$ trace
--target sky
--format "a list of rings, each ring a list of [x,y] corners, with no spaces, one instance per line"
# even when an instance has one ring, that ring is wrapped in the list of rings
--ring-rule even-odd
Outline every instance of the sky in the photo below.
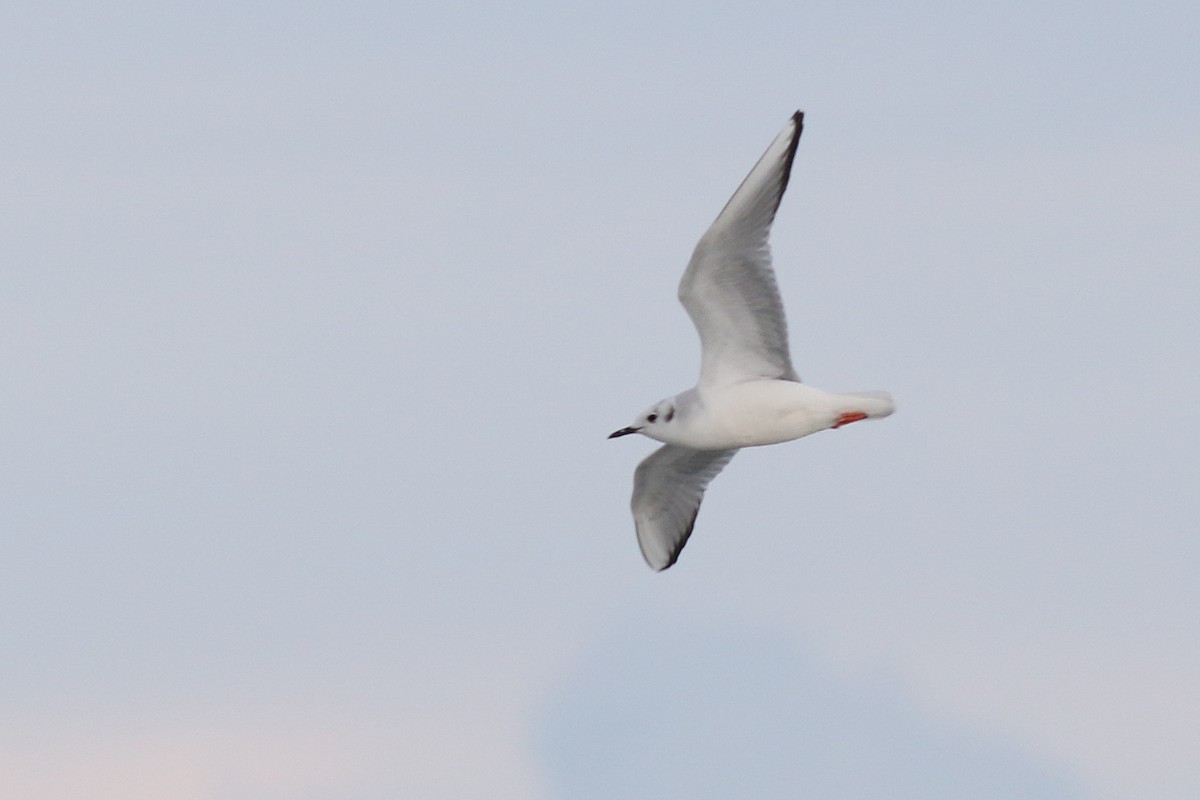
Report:
[[[1200,794],[1200,424],[1197,420],[1200,283],[1200,9],[1193,3],[751,3],[470,4],[418,3],[7,3],[0,17],[0,609],[0,795],[40,800],[375,800],[555,800],[749,797],[1190,800]],[[821,388],[891,390],[895,416],[741,454],[711,486],[691,541],[674,568],[655,575],[641,561],[628,508],[633,468],[654,443],[605,435],[696,380],[699,342],[674,292],[695,241],[797,107],[807,123],[771,240],[798,373]]]

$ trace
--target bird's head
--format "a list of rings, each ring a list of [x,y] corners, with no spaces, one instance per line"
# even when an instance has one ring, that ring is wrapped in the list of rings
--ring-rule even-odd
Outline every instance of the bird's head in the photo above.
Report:
[[[676,417],[676,405],[674,397],[657,402],[654,406],[639,414],[632,425],[615,431],[607,437],[611,439],[635,433],[640,433],[653,439],[663,441],[663,431],[674,422]]]

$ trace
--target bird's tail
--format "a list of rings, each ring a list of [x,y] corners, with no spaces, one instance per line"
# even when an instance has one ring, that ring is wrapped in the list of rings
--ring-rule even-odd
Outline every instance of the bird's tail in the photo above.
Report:
[[[889,416],[895,411],[895,404],[889,392],[877,390],[869,391],[856,391],[847,394],[862,401],[858,408],[870,418],[877,418]]]

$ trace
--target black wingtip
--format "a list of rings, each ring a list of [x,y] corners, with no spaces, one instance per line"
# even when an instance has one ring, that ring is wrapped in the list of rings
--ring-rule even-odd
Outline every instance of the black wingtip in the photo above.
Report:
[[[662,567],[655,569],[656,572],[662,572],[674,565],[677,561],[684,547],[692,535],[698,515],[701,502],[699,500],[687,526],[678,544],[670,554],[669,559]]]
[[[785,161],[779,193],[780,201],[788,186],[799,142],[803,129],[804,112],[798,109],[791,117],[795,130],[788,151],[785,156]]]

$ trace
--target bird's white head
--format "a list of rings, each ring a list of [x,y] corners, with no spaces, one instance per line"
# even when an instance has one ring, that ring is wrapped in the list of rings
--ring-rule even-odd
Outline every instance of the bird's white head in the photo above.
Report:
[[[666,442],[669,435],[669,430],[676,420],[677,416],[677,407],[676,398],[669,398],[660,401],[650,408],[639,414],[632,425],[613,432],[608,438],[615,438],[635,433],[639,433],[656,440]]]

